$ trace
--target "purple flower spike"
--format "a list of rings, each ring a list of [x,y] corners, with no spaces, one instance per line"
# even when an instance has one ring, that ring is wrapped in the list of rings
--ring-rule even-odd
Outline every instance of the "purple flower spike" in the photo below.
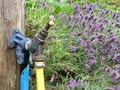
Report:
[[[83,82],[80,80],[78,80],[77,85],[79,86],[83,86]]]
[[[120,39],[118,39],[117,43],[118,41],[118,45],[120,45]]]
[[[120,85],[114,85],[113,88],[115,90],[120,90]]]
[[[117,23],[116,26],[118,28],[120,28],[120,24]]]
[[[69,46],[69,47],[71,51],[72,52],[76,52],[76,47],[72,45]]]
[[[80,39],[76,42],[79,44],[83,47],[86,47],[88,45],[83,41],[85,40]]]
[[[82,16],[82,14],[78,14],[77,18],[76,16],[76,21],[77,21],[81,20]]]
[[[112,70],[111,74],[111,78],[113,82],[117,83],[120,82],[120,73],[119,75],[118,71]]]
[[[90,6],[87,6],[87,10],[90,11],[94,8],[92,5],[88,5]]]
[[[96,80],[96,82],[98,82],[104,78],[100,77],[97,77]]]
[[[90,18],[93,19],[95,19],[93,18],[95,17],[93,13]]]
[[[54,30],[58,30],[58,27],[56,26],[54,26]]]
[[[80,80],[77,81],[72,78],[70,78],[69,82],[66,87],[66,90],[68,90],[76,87],[77,86],[83,86],[83,82]]]
[[[54,39],[57,39],[58,37],[58,35],[54,35]]]
[[[118,49],[115,45],[111,45],[110,53],[112,54],[116,54]]]
[[[105,18],[105,14],[103,13],[99,16],[104,19]]]
[[[43,5],[47,10],[48,6],[47,2],[43,2]]]
[[[67,0],[67,3],[70,4],[72,3],[72,0]]]
[[[109,66],[105,66],[105,67],[100,68],[100,71],[104,72],[102,71],[104,71],[108,73],[112,70],[111,69]]]
[[[78,4],[76,2],[74,5],[74,11],[77,12],[81,9],[80,8]]]
[[[106,9],[105,14],[107,14],[111,11],[109,10],[107,10]]]
[[[104,41],[105,37],[105,35],[98,35],[98,37],[97,35],[98,41],[102,42],[100,41]]]
[[[115,63],[120,61],[120,55],[119,54],[115,54],[113,57],[112,61]]]
[[[67,86],[68,90],[69,88],[73,88],[76,87],[77,84],[76,79],[75,81],[72,77],[69,81],[69,84]]]
[[[115,18],[116,17],[116,13],[113,13],[112,18]]]
[[[114,65],[114,69],[117,71],[120,71],[120,64],[116,64],[118,65]]]
[[[86,71],[90,71],[91,70],[91,66],[89,64],[85,64],[85,69]]]
[[[83,22],[82,24],[83,28],[85,28],[87,24],[87,22]]]

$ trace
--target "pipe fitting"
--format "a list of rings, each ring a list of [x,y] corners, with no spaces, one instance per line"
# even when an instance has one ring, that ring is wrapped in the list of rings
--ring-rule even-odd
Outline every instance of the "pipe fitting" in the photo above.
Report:
[[[41,68],[45,67],[45,66],[44,62],[35,62],[35,68]]]

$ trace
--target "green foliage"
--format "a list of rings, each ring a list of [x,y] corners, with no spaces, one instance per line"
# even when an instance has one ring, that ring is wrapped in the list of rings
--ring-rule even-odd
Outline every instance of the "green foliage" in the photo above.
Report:
[[[99,72],[100,67],[99,68],[99,65],[95,65],[89,73],[86,72],[83,67],[85,63],[83,61],[85,58],[85,53],[82,47],[80,47],[75,44],[76,39],[79,39],[75,37],[70,39],[66,37],[68,37],[68,33],[73,31],[73,29],[78,32],[80,31],[80,27],[71,29],[69,28],[77,22],[71,22],[70,25],[66,25],[66,23],[64,23],[68,20],[68,16],[73,15],[74,11],[73,13],[74,7],[73,9],[74,3],[76,3],[83,6],[84,2],[88,1],[88,4],[93,3],[94,3],[98,0],[85,0],[87,1],[72,0],[74,2],[71,4],[68,4],[66,0],[59,2],[56,0],[46,0],[46,2],[43,1],[45,0],[26,0],[25,6],[26,10],[26,36],[31,37],[40,29],[44,26],[47,21],[47,20],[50,15],[54,15],[56,20],[55,24],[55,27],[54,27],[51,28],[49,32],[49,36],[46,41],[45,48],[46,62],[45,60],[46,65],[45,70],[45,78],[47,89],[48,90],[57,90],[55,89],[61,90],[65,90],[66,85],[67,85],[70,78],[74,78],[76,80],[81,80],[84,82],[83,86],[70,89],[71,90],[103,90],[107,89],[111,84],[112,86],[112,81],[107,77],[109,76],[105,74],[107,73],[103,73]],[[102,0],[100,4],[98,5],[100,9],[106,10],[104,9],[108,9],[112,11],[120,11],[120,8],[113,6],[108,5],[103,9],[102,7],[104,5],[106,5],[106,0]],[[36,86],[35,74],[35,70],[32,68],[30,79],[30,90],[35,90]],[[77,47],[77,52],[75,53],[70,52],[70,50],[69,48],[71,43],[76,47]],[[99,76],[101,80],[97,81],[96,80]],[[101,67],[104,66],[105,66],[106,63],[105,62]],[[53,29],[55,28],[56,27],[57,27],[57,31]],[[46,7],[43,3],[46,3],[47,5]],[[117,36],[120,36],[118,35],[120,34],[116,33]],[[96,56],[97,59],[100,56]],[[109,63],[107,63],[107,64],[111,64]],[[53,79],[53,80],[50,79],[54,78]],[[96,11],[95,12],[97,15]],[[110,13],[108,16],[109,17]]]

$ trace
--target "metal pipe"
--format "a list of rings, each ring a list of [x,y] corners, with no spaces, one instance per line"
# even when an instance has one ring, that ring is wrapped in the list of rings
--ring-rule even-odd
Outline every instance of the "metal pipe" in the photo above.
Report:
[[[35,62],[36,68],[36,80],[37,86],[37,90],[45,90],[45,86],[44,77],[44,62]]]
[[[47,24],[46,25],[39,33],[37,33],[33,39],[28,41],[25,43],[25,48],[24,46],[25,50],[32,51],[32,52],[35,51],[37,52],[37,55],[33,57],[35,57],[34,61],[35,60],[36,75],[37,86],[37,90],[45,90],[44,79],[44,58],[40,58],[43,56],[43,46],[45,42],[46,36],[47,38],[49,28],[54,25],[54,22],[55,20],[53,16],[50,16],[50,17]]]
[[[25,65],[21,65],[21,70],[22,68],[20,75],[20,90],[29,90],[29,64]]]

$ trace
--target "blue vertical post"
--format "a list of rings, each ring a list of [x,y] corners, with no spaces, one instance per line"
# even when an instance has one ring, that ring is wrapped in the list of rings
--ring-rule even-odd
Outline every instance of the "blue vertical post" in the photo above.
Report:
[[[25,68],[23,68],[22,72],[21,70],[20,79],[20,90],[29,90],[29,63]]]

